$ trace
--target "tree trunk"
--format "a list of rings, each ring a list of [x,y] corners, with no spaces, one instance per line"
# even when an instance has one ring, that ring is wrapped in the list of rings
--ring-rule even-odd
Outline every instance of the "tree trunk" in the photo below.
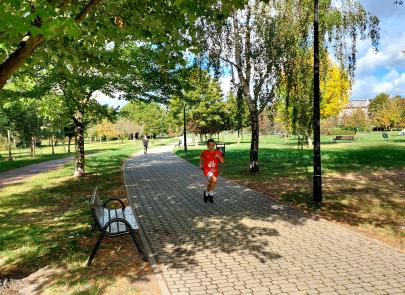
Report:
[[[54,149],[55,142],[55,138],[53,135],[51,138],[52,155],[54,155],[55,154]]]
[[[255,112],[251,112],[251,137],[250,158],[250,162],[249,171],[253,173],[259,172],[258,152],[259,150],[259,121],[257,111]]]
[[[9,154],[8,159],[9,161],[13,160],[11,149],[11,133],[9,129],[7,130],[8,146],[8,152]]]
[[[33,157],[35,156],[36,139],[34,136],[33,136],[31,137],[30,148],[30,156]]]
[[[36,135],[33,139],[33,156],[36,156],[36,150],[37,142],[37,138]]]
[[[71,138],[69,135],[68,140],[68,153],[72,152],[70,150],[71,142]]]
[[[75,121],[74,119],[75,125],[76,141],[75,148],[75,161],[74,176],[79,177],[84,176],[85,172],[85,165],[84,142],[84,112],[81,108],[81,110],[77,111],[75,115]]]
[[[240,135],[241,131],[239,129],[237,132],[237,144],[240,144]]]

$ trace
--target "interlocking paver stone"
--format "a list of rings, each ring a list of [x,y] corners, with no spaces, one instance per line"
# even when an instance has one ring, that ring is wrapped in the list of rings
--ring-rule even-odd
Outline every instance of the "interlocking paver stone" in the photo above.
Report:
[[[245,187],[219,177],[214,204],[203,203],[202,194],[206,180],[199,169],[174,155],[167,146],[153,150],[150,154],[133,157],[125,163],[125,182],[131,206],[136,210],[146,236],[159,264],[161,272],[172,294],[187,294],[194,293],[216,294],[224,292],[247,294],[258,292],[288,294],[300,292],[304,294],[334,293],[341,294],[361,293],[376,294],[405,293],[405,254],[388,246],[321,219],[316,219]]]

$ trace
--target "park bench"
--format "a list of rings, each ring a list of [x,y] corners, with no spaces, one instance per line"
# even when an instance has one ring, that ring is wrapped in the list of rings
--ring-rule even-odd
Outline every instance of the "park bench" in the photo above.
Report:
[[[331,141],[336,143],[338,141],[347,141],[349,140],[354,141],[354,136],[350,135],[346,135],[344,136],[335,136],[335,138],[331,139],[333,140]]]
[[[139,233],[139,224],[135,215],[131,207],[126,205],[118,198],[114,197],[107,200],[103,203],[101,203],[97,185],[93,191],[90,204],[91,212],[95,223],[94,228],[98,229],[100,233],[86,265],[90,265],[104,237],[104,236],[113,237],[130,234],[139,252],[146,262],[147,258]],[[118,202],[120,206],[119,208],[111,208],[106,206],[112,202]]]
[[[217,144],[216,142],[216,147],[218,151],[219,149],[224,157],[225,155],[225,143],[218,142]]]

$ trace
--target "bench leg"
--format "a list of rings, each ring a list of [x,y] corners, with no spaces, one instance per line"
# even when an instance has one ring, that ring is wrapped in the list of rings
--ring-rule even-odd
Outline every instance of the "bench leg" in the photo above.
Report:
[[[135,244],[144,261],[147,261],[147,257],[145,251],[142,246],[142,242],[139,236],[131,230],[130,229],[130,233]]]
[[[90,266],[91,263],[94,258],[97,251],[100,245],[105,234],[105,230],[103,230],[100,234],[94,247],[91,253],[87,263],[87,266]]]

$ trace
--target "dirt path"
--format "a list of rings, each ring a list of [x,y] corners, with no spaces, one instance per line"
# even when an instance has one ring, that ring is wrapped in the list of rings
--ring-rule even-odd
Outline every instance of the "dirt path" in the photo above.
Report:
[[[34,175],[54,169],[59,167],[72,160],[72,156],[60,159],[47,161],[35,164],[29,165],[19,168],[14,169],[4,172],[0,173],[0,187],[24,181],[25,179]]]

